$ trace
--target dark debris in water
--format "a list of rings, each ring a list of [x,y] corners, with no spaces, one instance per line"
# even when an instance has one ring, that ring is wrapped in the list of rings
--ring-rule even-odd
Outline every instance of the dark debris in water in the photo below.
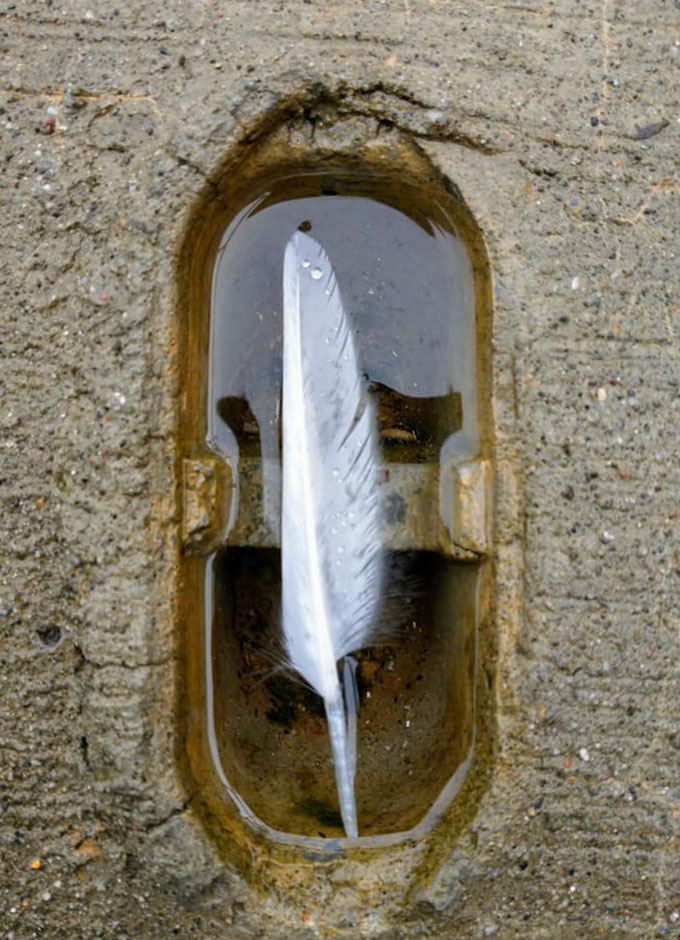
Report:
[[[297,809],[312,817],[320,824],[327,827],[337,829],[342,829],[342,820],[339,811],[324,801],[318,799],[311,795],[307,795],[297,803]],[[324,832],[319,832],[320,836],[325,837]]]
[[[298,711],[301,709],[320,719],[325,719],[325,712],[322,698],[312,690],[286,673],[279,673],[270,677],[265,684],[271,706],[266,711],[267,719],[289,730],[294,726],[298,719]]]

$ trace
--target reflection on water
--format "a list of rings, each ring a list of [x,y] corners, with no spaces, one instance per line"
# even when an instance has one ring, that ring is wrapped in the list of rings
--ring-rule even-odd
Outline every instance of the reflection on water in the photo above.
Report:
[[[335,269],[345,305],[356,330],[359,354],[363,369],[385,404],[387,389],[408,400],[423,399],[415,427],[438,425],[435,435],[426,434],[427,447],[415,460],[430,459],[435,440],[438,448],[446,437],[446,452],[468,457],[478,449],[473,270],[463,243],[443,211],[435,219],[425,216],[414,200],[411,216],[383,202],[361,196],[323,195],[284,199],[274,192],[252,202],[225,231],[215,265],[212,295],[211,360],[208,412],[208,439],[226,457],[235,462],[239,455],[238,431],[245,425],[223,399],[243,399],[252,417],[247,426],[259,429],[261,455],[267,460],[264,484],[265,514],[273,531],[277,527],[275,488],[281,485],[275,462],[279,454],[282,339],[282,268],[285,245],[295,230],[303,225],[325,249]],[[412,426],[395,423],[381,428],[387,456],[394,460],[394,445],[413,442]],[[300,188],[320,187],[318,178],[299,181]],[[411,461],[414,448],[406,448],[397,459]],[[408,212],[408,186],[398,196]],[[342,180],[335,182],[334,191],[342,191]]]
[[[356,334],[358,353],[376,408],[385,480],[397,462],[419,483],[410,490],[435,501],[437,468],[442,456],[473,457],[479,448],[474,281],[469,256],[449,217],[406,186],[370,192],[365,182],[339,174],[331,180],[312,175],[282,181],[239,213],[224,232],[215,262],[212,285],[207,440],[231,464],[244,496],[230,541],[211,561],[213,594],[208,605],[214,738],[223,779],[258,818],[273,829],[310,837],[342,837],[323,701],[281,666],[279,525],[281,480],[282,272],[285,245],[297,227],[310,232],[328,253]],[[390,552],[377,644],[357,652],[360,699],[356,793],[361,835],[404,832],[422,821],[457,770],[464,772],[474,737],[474,686],[478,568],[423,550]],[[388,504],[393,526],[411,517],[396,490]],[[262,522],[272,536],[247,541],[243,535]],[[437,508],[417,513],[421,525],[438,524]],[[418,526],[408,547],[421,545]]]
[[[462,427],[461,393],[451,391],[446,395],[432,397],[403,395],[379,382],[371,382],[368,388],[376,403],[376,415],[383,458],[388,461],[416,463],[438,460],[443,443]],[[262,444],[259,423],[246,398],[226,396],[217,400],[216,413],[234,436],[239,458],[262,457]],[[282,430],[279,422],[277,458],[281,456]]]

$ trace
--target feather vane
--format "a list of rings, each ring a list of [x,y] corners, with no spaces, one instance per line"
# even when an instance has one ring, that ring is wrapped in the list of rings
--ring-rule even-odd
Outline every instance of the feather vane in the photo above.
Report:
[[[347,733],[356,727],[356,713],[347,718],[337,661],[369,643],[380,593],[381,563],[377,485],[378,453],[376,420],[360,368],[353,329],[345,310],[332,266],[320,244],[299,231],[289,242],[284,256],[283,403],[283,468],[281,542],[282,560],[282,623],[289,662],[325,700],[341,813],[348,838],[358,835],[354,791],[355,748]]]

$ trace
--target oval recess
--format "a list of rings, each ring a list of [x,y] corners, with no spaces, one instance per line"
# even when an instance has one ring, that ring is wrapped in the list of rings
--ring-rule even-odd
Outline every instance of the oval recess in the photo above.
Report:
[[[395,130],[375,137],[372,121],[345,118],[311,134],[304,121],[283,125],[226,164],[216,185],[203,199],[186,238],[180,273],[183,367],[179,446],[183,505],[181,617],[183,632],[184,745],[180,761],[211,833],[228,857],[247,868],[253,853],[288,858],[299,849],[318,858],[390,848],[403,853],[417,841],[433,842],[458,829],[472,815],[489,770],[492,716],[491,677],[493,573],[491,535],[492,435],[490,407],[490,279],[482,235],[456,188],[438,173],[410,138]],[[384,479],[381,491],[391,575],[383,642],[357,654],[361,697],[357,792],[360,838],[344,839],[334,801],[333,775],[322,710],[314,694],[276,668],[269,670],[279,624],[281,273],[284,245],[296,227],[310,231],[329,252],[357,331],[360,356],[378,409]]]

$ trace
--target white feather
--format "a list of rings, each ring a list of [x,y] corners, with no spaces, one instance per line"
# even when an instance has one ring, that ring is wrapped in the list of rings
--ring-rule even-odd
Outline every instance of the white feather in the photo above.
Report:
[[[325,700],[343,824],[349,837],[357,836],[352,748],[348,750],[346,718],[336,661],[369,643],[380,591],[381,562],[377,484],[378,454],[376,421],[359,366],[352,327],[342,303],[333,269],[323,249],[310,237],[298,232],[289,242],[284,257],[283,400],[282,569],[282,621],[289,662]]]

